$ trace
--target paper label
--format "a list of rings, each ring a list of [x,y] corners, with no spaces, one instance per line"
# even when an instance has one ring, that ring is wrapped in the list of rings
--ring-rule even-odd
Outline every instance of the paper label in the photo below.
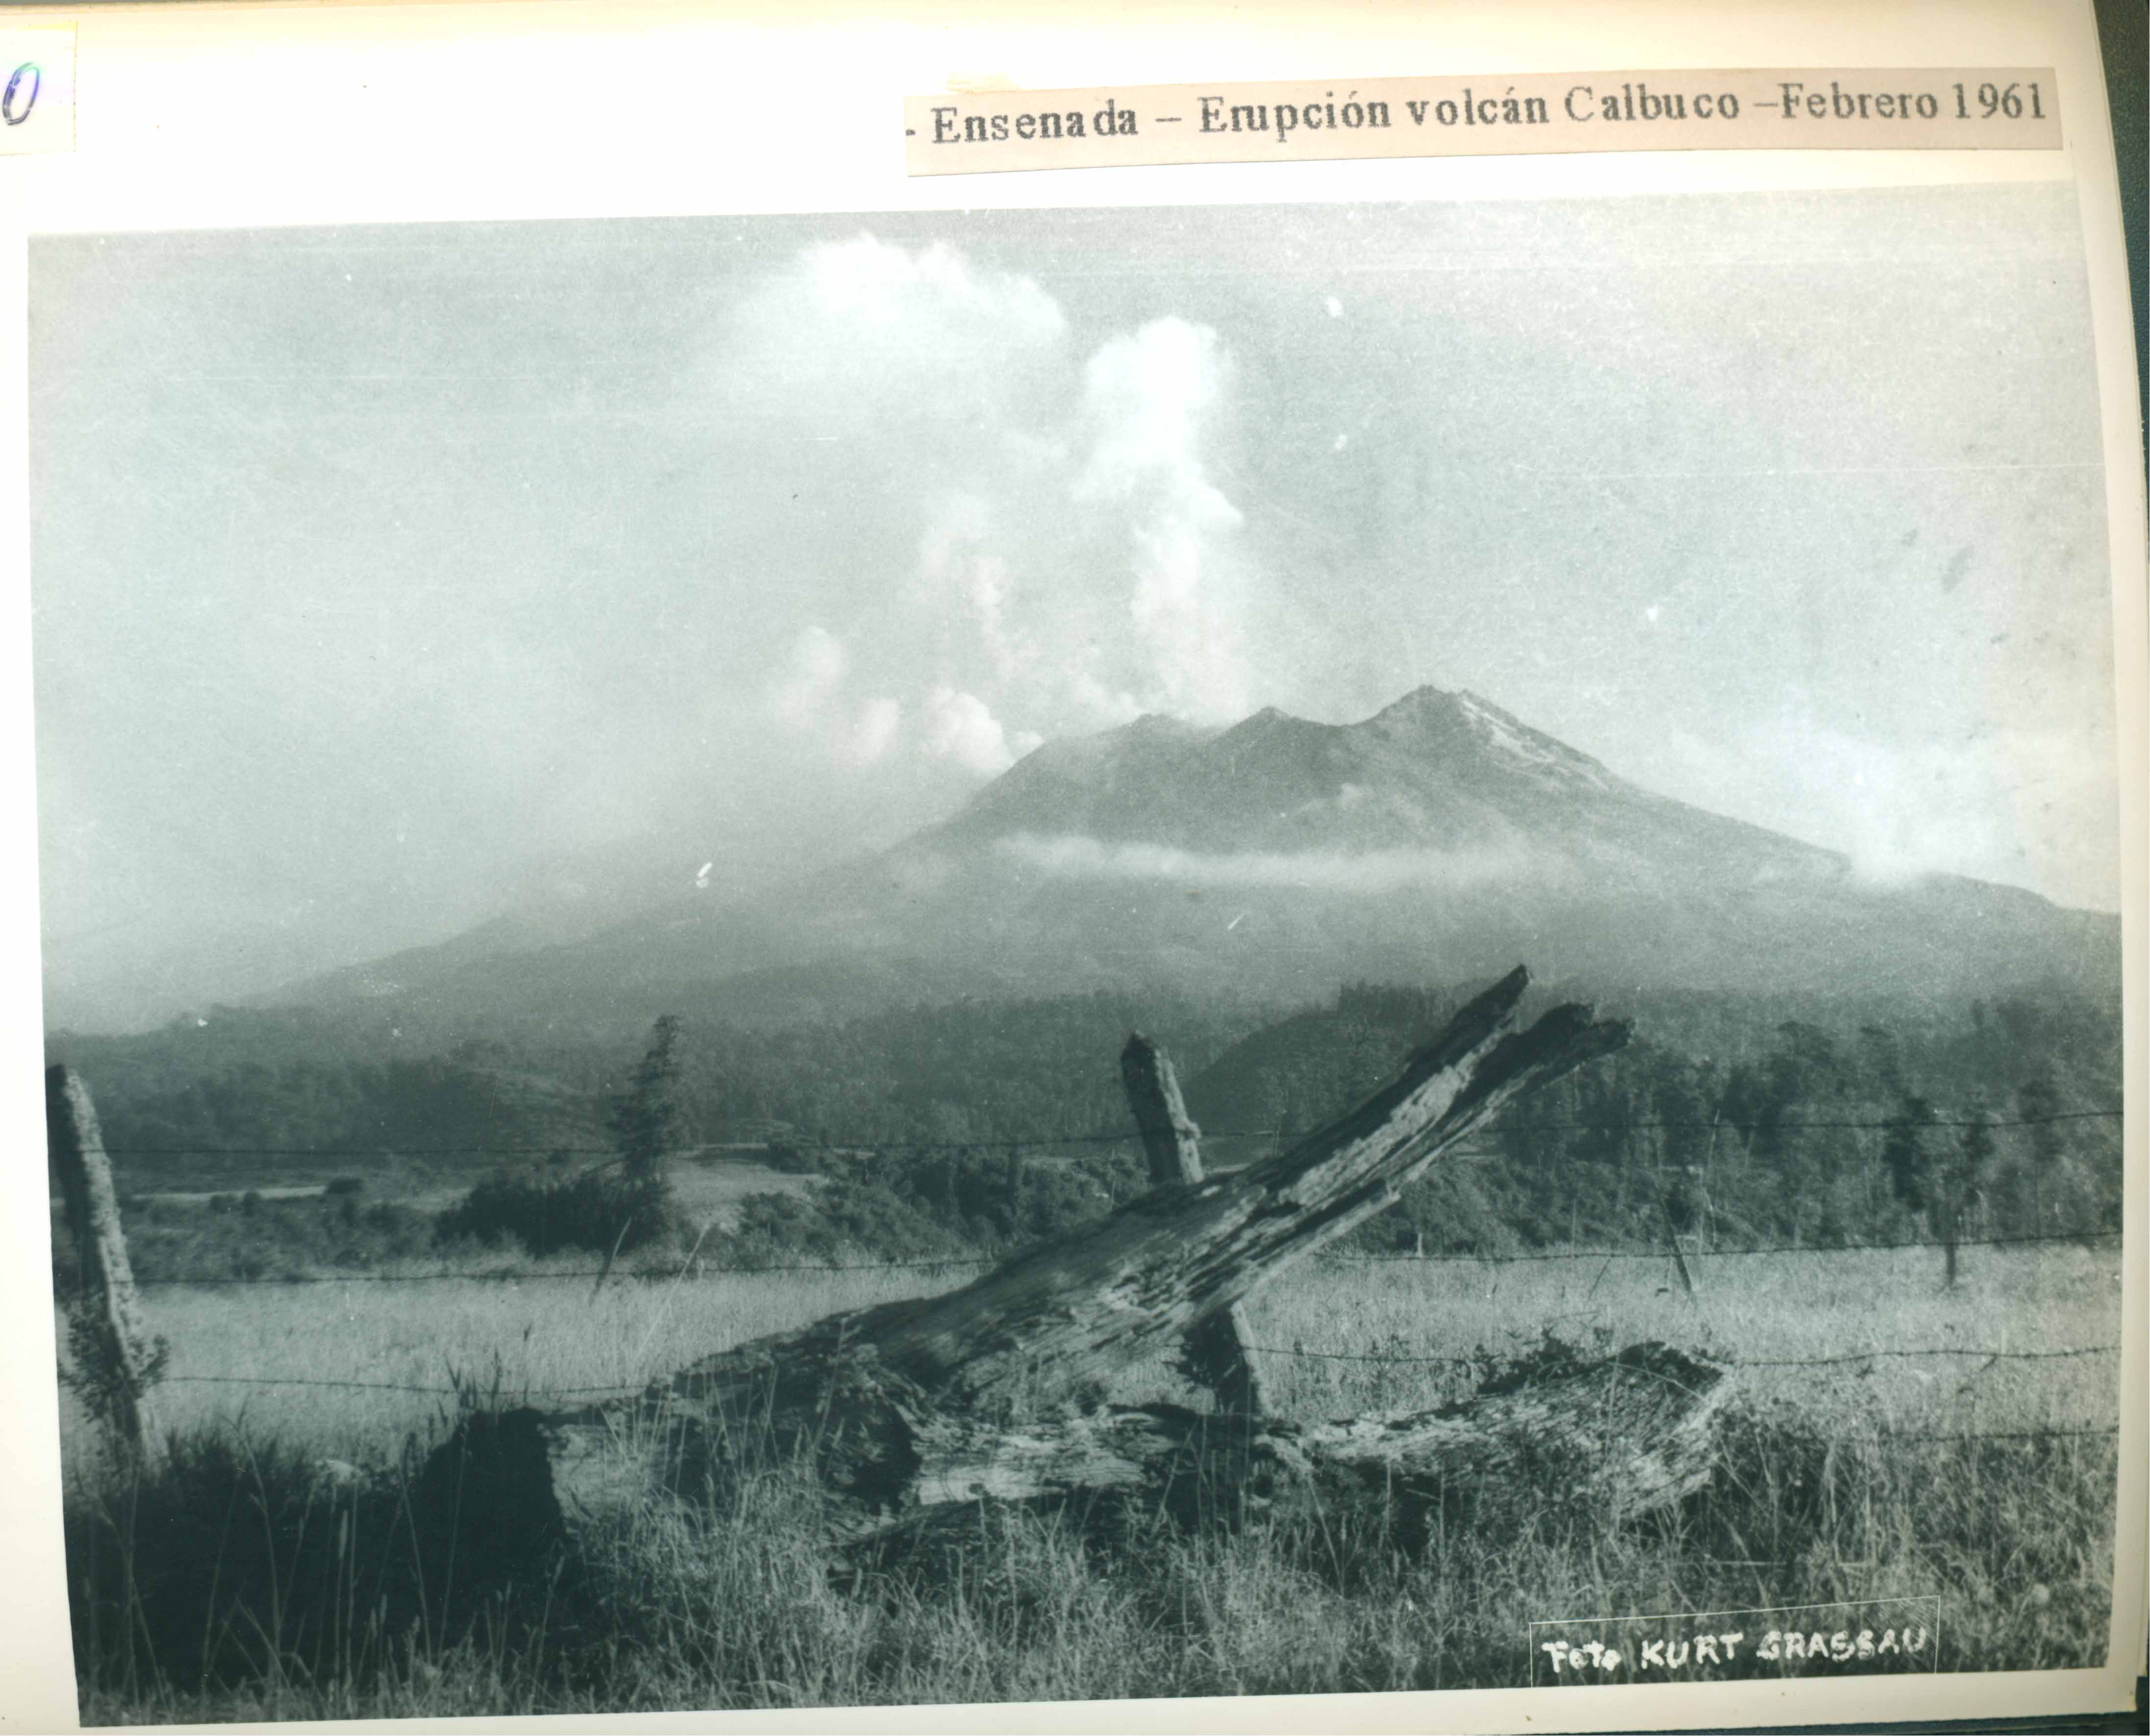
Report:
[[[905,99],[906,166],[911,175],[1155,164],[1589,152],[1719,149],[2057,149],[2062,143],[2056,78],[2051,68],[1633,72],[1113,88],[1052,91],[966,91]]]

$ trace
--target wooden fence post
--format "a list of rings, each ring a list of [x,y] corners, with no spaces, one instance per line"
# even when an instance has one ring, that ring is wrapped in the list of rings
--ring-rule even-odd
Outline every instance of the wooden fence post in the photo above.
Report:
[[[1661,1205],[1670,1253],[1684,1291],[1691,1298],[1696,1294],[1696,1287],[1679,1243],[1679,1229],[1673,1211],[1671,1196],[1667,1194],[1661,1196]]]
[[[1139,1032],[1131,1034],[1121,1056],[1122,1077],[1128,1103],[1143,1141],[1152,1186],[1156,1188],[1202,1182],[1204,1169],[1199,1151],[1200,1130],[1187,1112],[1172,1062],[1153,1042]],[[1252,1420],[1264,1414],[1263,1384],[1242,1303],[1234,1303],[1228,1310],[1201,1321],[1188,1335],[1184,1345],[1186,1372],[1215,1393],[1220,1409]]]
[[[162,1455],[165,1431],[150,1390],[162,1374],[166,1347],[149,1336],[142,1322],[111,1174],[90,1093],[78,1074],[63,1063],[49,1068],[46,1078],[48,1150],[79,1259],[81,1294],[77,1305],[83,1326],[72,1335],[78,1358],[89,1364],[77,1370],[86,1401],[108,1420],[128,1450],[146,1462]]]

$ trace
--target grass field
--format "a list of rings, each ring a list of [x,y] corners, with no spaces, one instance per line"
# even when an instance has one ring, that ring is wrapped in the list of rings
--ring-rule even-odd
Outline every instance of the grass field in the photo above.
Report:
[[[1521,1349],[1549,1330],[1577,1343],[1661,1340],[1735,1363],[1840,1356],[1871,1350],[1961,1349],[1961,1358],[1885,1358],[1872,1365],[1750,1370],[1749,1384],[1823,1415],[1902,1429],[2014,1430],[2107,1426],[2114,1421],[2114,1357],[1989,1362],[1972,1350],[2057,1351],[2115,1342],[2120,1298],[2117,1251],[2059,1247],[1967,1250],[1958,1287],[1945,1289],[1933,1250],[1822,1251],[1692,1260],[1698,1294],[1683,1293],[1668,1261],[1644,1258],[1309,1264],[1257,1295],[1249,1309],[1258,1343],[1286,1353],[1268,1359],[1272,1402],[1301,1420],[1424,1407],[1468,1390],[1468,1370],[1418,1360]],[[715,1274],[610,1281],[596,1294],[585,1272],[587,1255],[512,1266],[507,1279],[384,1280],[371,1275],[311,1284],[152,1288],[144,1296],[150,1326],[172,1345],[166,1413],[184,1428],[241,1419],[292,1444],[346,1457],[393,1448],[439,1412],[438,1395],[274,1383],[349,1381],[447,1389],[456,1379],[498,1385],[507,1398],[636,1387],[701,1355],[846,1309],[959,1286],[976,1268]]]
[[[659,1516],[586,1562],[585,1612],[543,1646],[441,1647],[378,1633],[367,1670],[336,1672],[264,1638],[245,1678],[184,1682],[93,1661],[83,1678],[90,1718],[338,1716],[1507,1685],[1527,1678],[1528,1620],[1916,1594],[1940,1597],[1945,1668],[2085,1666],[2102,1658],[2108,1617],[2115,1444],[2092,1431],[2116,1421],[2114,1355],[2041,1356],[2114,1343],[2120,1303],[2117,1249],[1970,1249],[1952,1290],[1935,1251],[1813,1252],[1693,1260],[1694,1296],[1658,1259],[1305,1264],[1250,1305],[1273,1404],[1300,1420],[1421,1408],[1467,1392],[1471,1372],[1439,1359],[1521,1350],[1549,1332],[1586,1348],[1658,1339],[1742,1366],[1743,1457],[1728,1484],[1671,1522],[1593,1530],[1548,1519],[1506,1537],[1449,1537],[1413,1556],[1382,1537],[1289,1518],[1216,1534],[1162,1536],[1134,1556],[1108,1557],[1052,1522],[1006,1514],[968,1575],[838,1589],[804,1532],[798,1491],[700,1530]],[[253,1491],[235,1484],[230,1511],[268,1510],[267,1485],[317,1457],[386,1463],[412,1434],[431,1439],[455,1410],[444,1389],[473,1384],[506,1400],[639,1385],[701,1355],[840,1310],[961,1283],[967,1271],[686,1272],[605,1285],[526,1264],[513,1278],[154,1289],[144,1295],[151,1325],[172,1345],[165,1414],[185,1437],[256,1443]],[[64,1421],[81,1502],[95,1485],[85,1420],[70,1409]],[[1765,1365],[1907,1349],[1952,1353],[1803,1366]],[[1163,1373],[1127,1379],[1119,1397],[1165,1387]],[[596,1606],[618,1632],[584,1633]],[[571,1662],[610,1658],[596,1676]]]

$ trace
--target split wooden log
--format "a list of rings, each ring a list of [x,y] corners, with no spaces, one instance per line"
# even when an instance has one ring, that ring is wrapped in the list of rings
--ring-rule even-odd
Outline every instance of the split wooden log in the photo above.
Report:
[[[1645,1343],[1561,1373],[1522,1370],[1491,1380],[1468,1401],[1416,1416],[1324,1423],[1295,1431],[1295,1442],[1311,1461],[1351,1474],[1369,1487],[1398,1489],[1421,1499],[1437,1500],[1466,1491],[1501,1490],[1511,1498],[1552,1505],[1581,1504],[1624,1518],[1672,1504],[1707,1484],[1716,1465],[1716,1431],[1735,1384],[1726,1370],[1659,1343]]]
[[[656,1488],[703,1498],[770,1464],[809,1461],[830,1497],[832,1529],[857,1536],[926,1506],[1032,1490],[1132,1486],[1198,1441],[1209,1452],[1214,1421],[1163,1405],[1107,1412],[1097,1402],[1103,1381],[1118,1369],[1174,1350],[1263,1283],[1375,1214],[1445,1153],[1522,1095],[1623,1044],[1628,1029],[1565,1005],[1519,1032],[1517,1013],[1529,979],[1520,968],[1475,1000],[1382,1091],[1288,1150],[1235,1173],[1163,1185],[1098,1222],[1017,1257],[954,1293],[841,1314],[704,1359],[630,1400],[520,1421],[507,1433],[543,1439],[548,1475],[532,1486],[531,1453],[519,1448],[497,1471],[523,1486],[486,1511],[527,1514],[531,1524],[569,1523],[647,1499]],[[1395,1459],[1384,1476],[1421,1461],[1434,1476],[1464,1451],[1457,1431],[1430,1416],[1367,1437],[1306,1435],[1299,1455],[1346,1467]],[[495,1475],[468,1430],[443,1447],[429,1474],[464,1493]],[[1274,1456],[1294,1451],[1288,1430],[1247,1439],[1238,1450]]]
[[[1520,967],[1461,1010],[1446,1032],[1365,1103],[1283,1153],[1230,1174],[1152,1191],[1103,1219],[1017,1256],[962,1289],[930,1299],[861,1311],[850,1334],[946,1404],[1046,1407],[1080,1398],[1116,1369],[1170,1351],[1192,1328],[1393,1204],[1401,1188],[1517,1098],[1626,1042],[1626,1025],[1595,1021],[1587,1007],[1561,1006],[1518,1033],[1517,1010],[1529,979]]]

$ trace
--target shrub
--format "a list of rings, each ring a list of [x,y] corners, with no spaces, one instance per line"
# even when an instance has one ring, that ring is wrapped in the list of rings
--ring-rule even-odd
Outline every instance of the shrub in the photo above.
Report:
[[[129,1259],[138,1282],[150,1283],[268,1276],[298,1278],[329,1266],[341,1269],[366,1269],[421,1254],[432,1244],[432,1214],[387,1201],[361,1209],[356,1198],[263,1198],[251,1214],[182,1207],[138,1214],[127,1222]],[[56,1223],[53,1245],[56,1294],[69,1294],[77,1281],[73,1238]]]
[[[134,1701],[174,1690],[214,1693],[278,1680],[363,1687],[488,1633],[496,1644],[529,1645],[569,1584],[556,1530],[538,1516],[472,1510],[469,1491],[497,1486],[502,1463],[537,1440],[533,1412],[500,1408],[500,1395],[464,1387],[458,1401],[463,1425],[439,1457],[414,1435],[396,1462],[364,1466],[310,1457],[272,1439],[231,1426],[174,1436],[154,1469],[114,1462],[73,1486],[63,1508],[76,1667],[84,1687]],[[478,1527],[489,1533],[487,1550],[471,1547]]]
[[[663,1238],[672,1228],[673,1213],[669,1191],[661,1179],[599,1172],[557,1183],[511,1175],[482,1181],[437,1221],[437,1240],[497,1242],[512,1237],[535,1257],[573,1249],[607,1254],[639,1248]]]
[[[807,1199],[788,1194],[755,1195],[742,1202],[736,1226],[715,1243],[717,1256],[734,1265],[768,1267],[802,1260],[831,1261],[847,1256],[911,1261],[1002,1253],[1057,1236],[1101,1217],[1148,1187],[1145,1173],[1133,1158],[1123,1153],[1090,1153],[1066,1162],[1027,1162],[1005,1151],[930,1150],[878,1153],[841,1167]]]
[[[961,1258],[970,1247],[877,1183],[846,1181],[832,1184],[810,1200],[778,1193],[749,1196],[740,1203],[736,1225],[716,1241],[715,1255],[723,1264],[737,1268],[773,1268],[802,1262],[835,1262],[863,1257],[897,1260]]]
[[[817,1154],[811,1150],[790,1144],[780,1143],[772,1144],[767,1148],[765,1160],[767,1167],[781,1173],[794,1174],[815,1174],[823,1173],[824,1166]]]

